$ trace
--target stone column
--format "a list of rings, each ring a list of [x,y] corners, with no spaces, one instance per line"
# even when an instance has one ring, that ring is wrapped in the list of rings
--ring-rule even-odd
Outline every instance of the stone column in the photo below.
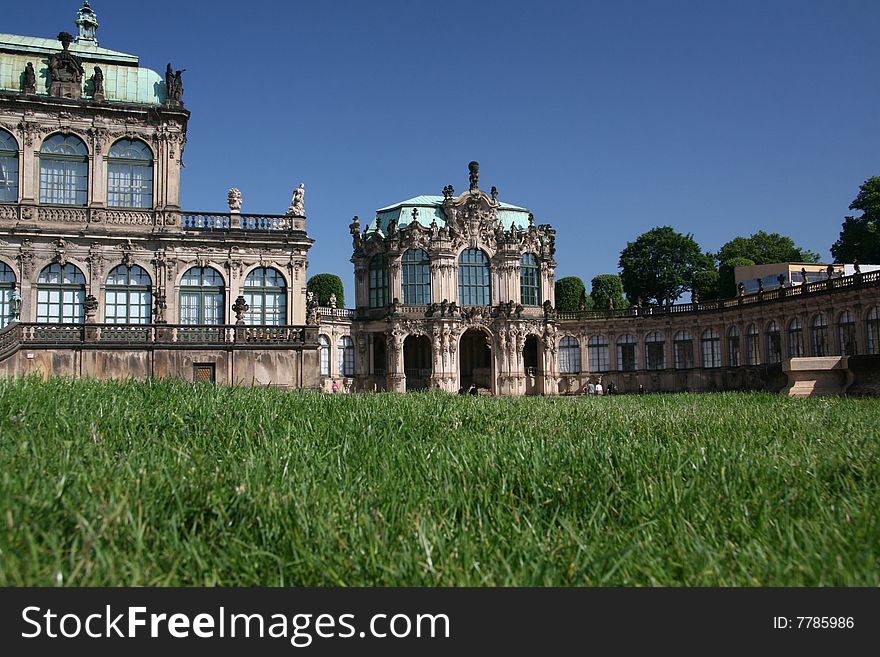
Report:
[[[402,392],[406,392],[406,378],[404,364],[403,342],[405,337],[403,329],[396,327],[387,332],[386,347],[387,370],[386,375],[387,387],[388,391]]]

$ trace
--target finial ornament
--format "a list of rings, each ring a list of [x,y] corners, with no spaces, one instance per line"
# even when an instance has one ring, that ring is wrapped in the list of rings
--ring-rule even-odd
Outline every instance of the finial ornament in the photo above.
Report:
[[[288,215],[304,217],[305,216],[304,205],[304,183],[301,182],[297,188],[293,191],[290,205],[286,213]]]
[[[468,165],[469,172],[470,190],[471,192],[478,190],[479,172],[479,163],[475,161],[471,161]]]
[[[99,25],[97,20],[97,16],[90,6],[88,0],[85,0],[82,6],[77,13],[75,22],[78,27],[78,35],[75,41],[79,44],[85,43],[97,46],[96,32]]]

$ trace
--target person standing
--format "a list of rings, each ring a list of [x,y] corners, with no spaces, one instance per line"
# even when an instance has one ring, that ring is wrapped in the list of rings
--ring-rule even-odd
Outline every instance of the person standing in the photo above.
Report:
[[[599,381],[596,385],[596,395],[601,397],[604,393],[603,387],[601,381]]]
[[[591,379],[588,383],[588,395],[593,397],[596,393],[596,386]]]
[[[333,393],[338,393],[339,389],[339,387],[338,383],[334,380],[332,383],[331,389]]]

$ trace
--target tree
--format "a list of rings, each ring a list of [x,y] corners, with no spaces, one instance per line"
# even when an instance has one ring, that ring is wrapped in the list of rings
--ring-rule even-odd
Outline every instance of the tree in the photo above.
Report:
[[[693,277],[692,291],[695,301],[705,301],[714,300],[719,298],[719,272],[714,269],[706,269],[696,272]]]
[[[323,273],[314,275],[310,277],[307,283],[307,290],[315,294],[319,304],[326,307],[330,305],[330,295],[335,293],[337,307],[344,308],[345,304],[344,297],[344,287],[339,275]]]
[[[742,266],[751,266],[756,264],[754,261],[746,258],[732,258],[722,263],[719,269],[719,275],[718,290],[721,298],[729,298],[737,296],[737,292],[735,278],[735,268]]]
[[[556,306],[557,310],[565,312],[571,312],[586,309],[588,305],[585,286],[582,280],[576,276],[569,276],[557,280],[555,284],[555,292]],[[592,298],[588,304],[592,306]]]
[[[590,296],[593,302],[593,307],[597,309],[618,309],[630,307],[624,296],[624,291],[622,282],[619,275],[611,274],[601,274],[593,278],[591,282],[592,288]]]
[[[873,176],[860,186],[856,199],[849,206],[849,210],[859,210],[863,213],[860,217],[846,216],[838,239],[831,247],[831,253],[837,263],[880,263],[880,176]]]
[[[737,237],[723,245],[715,256],[716,260],[721,264],[734,258],[747,258],[755,264],[764,264],[788,262],[819,262],[819,255],[803,248],[796,246],[792,238],[775,233],[767,233],[763,231],[759,231],[749,237]]]
[[[630,302],[655,300],[659,304],[671,304],[687,289],[691,289],[693,276],[696,271],[713,268],[713,263],[702,251],[692,236],[678,233],[668,226],[654,228],[638,237],[634,242],[629,242],[621,253],[619,263],[624,289]]]

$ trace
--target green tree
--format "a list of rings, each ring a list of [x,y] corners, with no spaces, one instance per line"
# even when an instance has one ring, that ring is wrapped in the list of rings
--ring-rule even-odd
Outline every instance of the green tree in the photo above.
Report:
[[[314,275],[310,277],[307,283],[307,290],[315,294],[320,306],[329,306],[331,294],[335,293],[337,307],[341,308],[345,308],[344,293],[344,287],[339,275],[323,273]]]
[[[707,301],[719,298],[719,282],[720,276],[718,271],[714,269],[706,269],[696,272],[693,277],[692,291],[698,301]]]
[[[735,278],[735,268],[741,266],[751,266],[756,264],[754,261],[747,258],[732,258],[722,263],[719,269],[719,275],[718,290],[721,298],[729,298],[737,296],[737,292]]]
[[[590,296],[593,302],[593,307],[597,309],[618,309],[630,307],[624,296],[623,284],[619,276],[615,274],[601,274],[593,278],[591,282],[592,288]]]
[[[587,299],[585,286],[582,280],[576,276],[569,276],[557,280],[555,283],[555,292],[556,306],[557,310],[565,312],[572,312],[587,308],[588,304]],[[590,298],[589,305],[592,306],[592,301]]]
[[[880,176],[873,176],[860,186],[856,199],[849,206],[849,210],[861,210],[862,216],[846,216],[838,239],[831,247],[831,253],[837,263],[854,262],[880,264]]]
[[[719,264],[735,258],[747,258],[755,264],[764,264],[788,262],[819,262],[819,255],[803,248],[796,246],[792,238],[775,233],[767,233],[763,231],[759,231],[749,237],[737,237],[723,245],[715,256]]]
[[[619,263],[624,289],[630,302],[655,300],[657,304],[671,304],[686,290],[691,288],[693,275],[697,271],[713,268],[713,263],[702,251],[692,236],[678,233],[668,226],[654,228],[638,237],[634,242],[629,242],[621,253]]]

